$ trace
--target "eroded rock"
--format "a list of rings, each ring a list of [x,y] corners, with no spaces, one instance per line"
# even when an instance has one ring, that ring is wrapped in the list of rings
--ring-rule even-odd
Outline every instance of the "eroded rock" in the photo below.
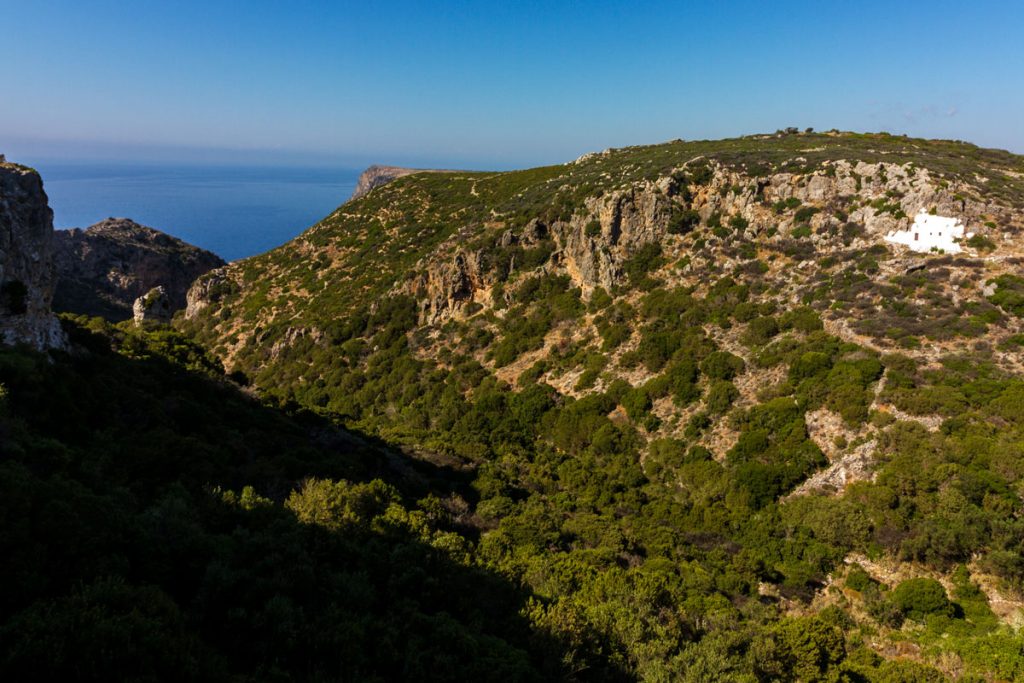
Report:
[[[144,295],[137,298],[133,305],[133,318],[136,325],[141,325],[148,322],[157,323],[166,323],[170,321],[173,313],[172,304],[165,287],[157,285]]]
[[[55,281],[52,216],[41,178],[36,171],[19,165],[0,162],[0,340],[7,344],[23,343],[40,350],[66,347],[66,338],[57,319],[50,310]]]

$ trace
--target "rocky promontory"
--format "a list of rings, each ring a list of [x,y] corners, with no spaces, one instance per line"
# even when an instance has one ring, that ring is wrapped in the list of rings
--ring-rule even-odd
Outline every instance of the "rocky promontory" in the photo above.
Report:
[[[158,286],[163,287],[172,311],[184,308],[186,301],[186,293],[194,280],[203,274],[226,263],[220,257],[162,232],[124,218],[109,218],[86,229],[59,230],[55,232],[57,281],[54,305],[55,310],[103,317],[115,321],[132,318],[134,301]]]
[[[359,177],[356,188],[350,200],[358,199],[371,191],[396,179],[404,176],[422,172],[434,173],[440,171],[433,169],[419,169],[381,165],[371,165]]]

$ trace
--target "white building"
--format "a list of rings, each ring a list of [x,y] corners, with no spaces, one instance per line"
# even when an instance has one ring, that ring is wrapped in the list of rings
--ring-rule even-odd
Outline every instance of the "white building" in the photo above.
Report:
[[[890,242],[904,245],[915,251],[922,252],[941,251],[945,253],[959,253],[962,249],[957,241],[965,237],[965,227],[959,218],[939,216],[927,213],[922,210],[916,216],[913,223],[907,230],[893,231],[887,234],[884,239]],[[968,233],[966,237],[971,237],[973,233]]]

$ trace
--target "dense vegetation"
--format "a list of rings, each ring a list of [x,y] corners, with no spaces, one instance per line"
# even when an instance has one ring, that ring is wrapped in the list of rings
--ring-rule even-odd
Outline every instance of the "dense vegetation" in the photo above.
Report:
[[[943,182],[958,183],[982,163],[989,169],[983,195],[1014,204],[1022,195],[1019,157],[958,143],[877,136],[800,134],[613,150],[570,165],[499,174],[441,173],[401,178],[344,207],[285,247],[233,265],[208,281],[209,303],[194,319],[144,331],[80,320],[66,322],[87,353],[45,358],[19,350],[0,353],[4,430],[3,493],[12,503],[0,542],[9,586],[0,629],[1,675],[53,675],[304,680],[449,680],[852,681],[1024,680],[1024,640],[1006,606],[1024,605],[1024,381],[1018,368],[1021,279],[975,258],[938,255],[910,264],[849,217],[862,207],[899,220],[899,196],[841,197],[817,204],[765,198],[763,173],[828,173],[837,158],[925,165]],[[583,286],[561,260],[568,240],[610,241],[616,225],[596,217],[595,200],[645,187],[658,237],[616,252],[611,286]],[[430,268],[466,296],[455,314],[430,317]],[[762,225],[723,202],[698,204],[712,192],[772,218]],[[751,174],[750,186],[718,186],[724,173],[710,162]],[[837,483],[824,475],[851,458],[866,468]]]
[[[426,471],[386,483],[394,475],[381,467],[382,453],[370,444],[306,414],[287,414],[260,405],[224,381],[214,360],[176,333],[127,331],[93,320],[67,323],[76,343],[88,348],[88,355],[47,357],[28,351],[0,350],[0,428],[2,432],[0,566],[5,588],[0,606],[0,679],[15,680],[543,680],[564,675],[560,655],[569,645],[528,627],[529,594],[476,561],[443,501],[425,490],[446,478]],[[606,667],[602,677],[615,679],[615,669]]]

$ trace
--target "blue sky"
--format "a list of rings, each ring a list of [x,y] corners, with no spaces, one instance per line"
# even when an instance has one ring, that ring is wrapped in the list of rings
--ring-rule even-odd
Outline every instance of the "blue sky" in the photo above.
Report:
[[[466,2],[156,1],[0,0],[0,88],[0,153],[56,160],[87,158],[353,164],[380,162],[454,167],[505,168],[562,162],[589,150],[683,138],[718,138],[793,126],[866,130],[963,139],[1024,154],[1024,3],[1016,2],[647,2]]]

